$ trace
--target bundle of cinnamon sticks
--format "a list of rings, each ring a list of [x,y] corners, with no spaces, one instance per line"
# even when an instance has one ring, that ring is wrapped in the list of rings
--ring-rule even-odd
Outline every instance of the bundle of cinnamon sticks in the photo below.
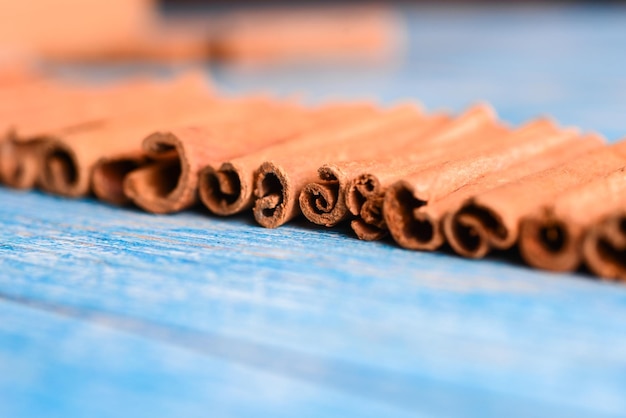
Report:
[[[481,258],[492,252],[517,248],[528,265],[552,271],[574,271],[582,266],[606,279],[626,280],[626,140],[609,145],[600,135],[560,126],[551,119],[539,118],[514,128],[501,121],[489,104],[476,104],[460,114],[431,113],[412,101],[385,108],[369,102],[338,102],[312,106],[264,95],[225,97],[215,94],[201,73],[188,73],[166,80],[139,78],[100,86],[72,83],[37,73],[12,69],[0,70],[0,120],[3,128],[0,143],[0,180],[9,187],[38,189],[69,197],[94,196],[113,205],[135,205],[151,213],[173,213],[201,204],[213,215],[226,216],[249,211],[261,226],[275,228],[303,214],[309,221],[329,228],[348,221],[357,238],[373,241],[387,236],[406,249],[433,251],[446,245],[464,257]]]

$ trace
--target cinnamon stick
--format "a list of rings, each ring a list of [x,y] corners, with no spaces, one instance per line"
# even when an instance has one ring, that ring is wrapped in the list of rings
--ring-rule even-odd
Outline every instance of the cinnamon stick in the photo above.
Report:
[[[584,234],[595,224],[610,215],[624,209],[626,190],[626,161],[622,167],[607,175],[601,175],[584,184],[557,195],[553,201],[543,205],[524,217],[520,227],[519,246],[522,257],[531,266],[553,271],[573,271],[581,265]]]
[[[238,112],[231,122],[225,123],[213,123],[197,126],[175,128],[153,134],[144,140],[143,147],[150,157],[158,161],[153,164],[131,172],[124,181],[124,192],[138,206],[152,213],[169,213],[182,210],[193,205],[197,199],[198,173],[204,166],[217,164],[248,152],[253,152],[268,146],[286,141],[305,130],[309,129],[314,121],[310,113],[295,107],[268,106],[264,108],[257,108],[250,112]]]
[[[396,137],[412,138],[410,141],[403,141],[399,152],[392,151],[397,139],[386,139],[390,146],[388,150],[392,155],[401,154],[403,156],[379,157],[373,160],[341,162],[324,164],[318,171],[319,180],[304,187],[299,199],[302,212],[312,222],[320,225],[333,226],[347,217],[349,209],[353,216],[358,216],[365,207],[365,218],[371,221],[370,226],[360,228],[362,219],[353,221],[352,225],[360,239],[375,239],[373,229],[382,236],[384,233],[379,220],[382,215],[382,206],[378,212],[374,206],[382,202],[383,190],[377,175],[382,179],[394,179],[413,171],[417,165],[425,164],[437,158],[449,158],[451,152],[467,151],[464,147],[457,144],[457,140],[469,136],[488,136],[497,128],[495,114],[491,108],[484,105],[478,105],[471,108],[460,117],[453,119],[444,115],[430,118],[416,126],[394,133]],[[476,146],[475,141],[466,141],[471,148]],[[371,232],[366,234],[365,229]]]
[[[625,163],[626,141],[607,147],[603,147],[549,169],[532,174],[494,188],[477,195],[464,202],[460,209],[451,215],[448,240],[453,249],[461,255],[474,258],[484,257],[492,248],[501,249],[511,248],[517,241],[519,234],[519,226],[521,219],[539,208],[548,204],[556,199],[558,195],[566,192],[623,167]],[[602,141],[597,135],[590,135],[594,141]]]
[[[433,250],[439,247],[443,241],[443,236],[438,226],[440,219],[430,220],[423,208],[429,204],[445,197],[462,187],[475,181],[485,175],[505,169],[519,162],[540,154],[548,147],[558,145],[571,140],[572,135],[563,135],[555,125],[547,120],[540,119],[531,122],[505,136],[502,141],[486,149],[482,149],[472,154],[433,165],[425,169],[420,169],[392,185],[386,192],[383,210],[385,220],[395,241],[403,247],[412,249]]]
[[[626,211],[624,208],[626,204],[626,199],[622,204],[621,208],[616,210],[594,225],[588,230],[583,241],[582,250],[586,266],[595,274],[603,278],[611,280],[626,280]]]

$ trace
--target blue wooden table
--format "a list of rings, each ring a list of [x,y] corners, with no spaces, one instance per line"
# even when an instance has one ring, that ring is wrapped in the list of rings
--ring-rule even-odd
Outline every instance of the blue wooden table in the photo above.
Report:
[[[483,417],[626,416],[626,286],[600,282],[583,273],[560,275],[534,271],[521,265],[513,253],[479,261],[464,260],[449,253],[422,253],[403,250],[388,242],[367,243],[356,240],[347,229],[325,230],[299,221],[274,231],[257,227],[248,216],[220,220],[198,210],[164,217],[106,206],[89,199],[69,200],[36,193],[0,189],[0,417],[333,417],[450,416]],[[404,61],[377,68],[330,67],[244,71],[218,66],[210,69],[222,91],[241,92],[263,89],[288,94],[301,92],[308,99],[371,97],[388,104],[402,98],[418,98],[429,108],[461,109],[479,98],[492,102],[504,119],[517,124],[539,114],[551,114],[563,123],[599,131],[613,140],[626,133],[626,9],[617,6],[521,7],[511,8],[404,8],[409,30],[410,52]]]

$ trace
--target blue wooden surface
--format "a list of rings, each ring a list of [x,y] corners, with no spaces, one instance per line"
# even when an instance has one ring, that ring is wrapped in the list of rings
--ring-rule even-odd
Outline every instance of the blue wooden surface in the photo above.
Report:
[[[222,220],[193,211],[171,216],[157,216],[102,205],[89,199],[73,200],[0,188],[0,417],[238,416],[373,416],[625,416],[626,408],[626,286],[595,281],[585,274],[555,275],[526,269],[512,257],[496,256],[484,261],[465,260],[446,253],[421,253],[402,250],[388,242],[368,243],[355,240],[346,229],[326,230],[296,222],[274,231],[256,227],[248,216]],[[493,102],[503,118],[516,124],[542,112],[552,114],[562,122],[600,131],[613,139],[626,134],[626,11],[616,6],[576,7],[440,9],[420,8],[405,10],[410,29],[411,51],[406,61],[384,68],[316,68],[247,72],[224,67],[211,69],[222,90],[239,92],[266,89],[287,94],[302,91],[311,102],[330,97],[373,97],[388,103],[401,98],[419,98],[427,107],[459,109],[479,98]]]

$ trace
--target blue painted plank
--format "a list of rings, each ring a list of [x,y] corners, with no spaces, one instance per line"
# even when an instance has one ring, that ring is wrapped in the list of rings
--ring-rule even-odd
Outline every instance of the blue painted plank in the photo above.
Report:
[[[519,412],[522,405],[574,408],[609,414],[626,410],[622,394],[626,384],[626,332],[621,316],[626,313],[626,289],[581,278],[564,277],[526,270],[505,261],[486,263],[461,260],[449,255],[408,252],[385,243],[367,243],[354,240],[343,231],[318,231],[298,224],[272,231],[250,225],[249,219],[215,219],[195,212],[161,217],[99,205],[87,200],[73,201],[33,193],[25,194],[2,190],[1,219],[13,218],[0,235],[6,244],[1,250],[3,277],[0,281],[0,292],[4,297],[79,309],[74,316],[117,315],[144,322],[130,330],[153,338],[152,324],[173,330],[169,340],[180,341],[176,329],[189,330],[190,335],[216,336],[231,343],[234,352],[239,344],[266,347],[260,360],[226,359],[255,368],[266,362],[276,373],[418,410],[413,399],[422,400],[419,393],[443,393],[462,405],[474,399],[470,406],[491,405],[499,411],[501,402]],[[273,348],[280,359],[284,350],[312,363],[304,377],[290,367],[274,367]],[[425,411],[438,410],[437,404],[420,403]],[[319,369],[340,370],[333,374],[315,373]],[[207,356],[219,355],[208,349]],[[112,325],[121,328],[121,320]]]

